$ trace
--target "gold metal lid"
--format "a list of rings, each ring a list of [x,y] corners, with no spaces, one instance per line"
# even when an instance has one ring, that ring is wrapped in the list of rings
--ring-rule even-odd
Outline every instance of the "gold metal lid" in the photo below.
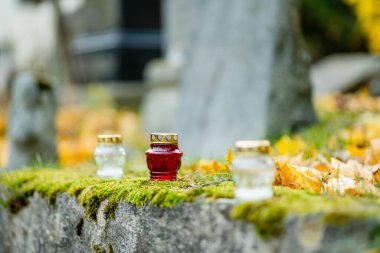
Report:
[[[235,143],[236,151],[238,153],[255,153],[268,154],[270,151],[270,141],[266,140],[240,140]]]
[[[178,144],[178,134],[176,133],[151,133],[150,140],[152,144]]]
[[[121,134],[100,134],[102,135],[98,135],[97,140],[98,138],[98,143],[111,144],[121,144],[123,139]]]

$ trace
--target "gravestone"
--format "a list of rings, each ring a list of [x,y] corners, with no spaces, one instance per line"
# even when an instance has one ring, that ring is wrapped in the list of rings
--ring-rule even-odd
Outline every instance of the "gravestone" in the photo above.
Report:
[[[198,29],[199,25],[194,18],[202,8],[204,0],[181,1],[175,0],[163,0],[161,3],[164,40],[164,57],[159,59],[152,60],[146,67],[144,73],[144,79],[148,90],[141,108],[143,121],[143,127],[145,132],[176,132],[178,129],[178,114],[179,92],[179,85],[183,71],[192,48],[192,39]]]
[[[141,107],[143,127],[146,133],[157,132],[175,132],[177,124],[177,112],[179,92],[179,80],[181,72],[180,65],[171,64],[165,59],[157,59],[150,62],[145,69],[144,74],[144,78],[148,91],[145,96]]]
[[[259,139],[280,134],[284,131],[296,130],[315,121],[315,115],[311,101],[311,90],[308,71],[309,55],[305,49],[299,27],[297,6],[293,0],[272,0],[268,1],[256,0],[211,0],[202,2],[202,8],[192,16],[191,22],[198,24],[197,31],[191,39],[192,47],[182,79],[179,109],[179,130],[181,141],[181,147],[188,155],[210,157],[222,157],[237,139]]]
[[[374,95],[379,95],[379,84],[376,84],[376,79],[380,72],[380,57],[377,55],[373,55],[365,53],[350,53],[348,54],[338,54],[329,56],[314,64],[311,69],[311,78],[313,86],[314,95],[324,95],[337,92],[348,92],[357,90],[365,85],[369,80],[369,85],[370,89]]]
[[[55,116],[57,104],[56,87],[54,84],[38,78],[27,72],[20,72],[14,79],[9,88],[10,103],[9,110],[8,137],[10,145],[10,150],[7,169],[11,170],[20,168],[24,166],[30,165],[36,162],[55,162],[57,158],[56,144],[55,139]]]

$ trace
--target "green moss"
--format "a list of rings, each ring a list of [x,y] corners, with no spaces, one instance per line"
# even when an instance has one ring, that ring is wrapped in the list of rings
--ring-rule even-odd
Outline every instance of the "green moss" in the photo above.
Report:
[[[115,253],[111,244],[108,244],[108,253]]]
[[[284,224],[286,216],[292,215],[321,214],[323,219],[327,224],[332,226],[343,225],[352,220],[368,219],[368,218],[380,220],[380,206],[374,198],[356,197],[350,197],[330,196],[315,194],[299,190],[294,190],[284,187],[275,187],[275,195],[271,200],[254,203],[247,202],[236,205],[231,212],[231,216],[236,219],[244,220],[254,224],[256,230],[263,239],[268,239],[279,235],[283,232]]]
[[[316,124],[303,130],[299,134],[306,143],[310,146],[317,148],[318,150],[325,149],[328,145],[328,143],[332,136],[339,136],[338,134],[341,130],[345,128],[350,128],[358,120],[359,114],[351,113],[336,112],[334,113],[319,113],[319,122]],[[338,138],[338,142],[341,147],[345,145],[344,141]]]
[[[105,249],[96,244],[92,246],[93,250],[97,253],[115,253],[115,251],[113,249],[112,245],[108,243],[107,249],[109,250],[107,250]]]
[[[106,219],[113,219],[114,221],[115,217],[115,212],[118,206],[118,203],[113,202],[109,202],[105,208],[104,210],[104,214]]]
[[[170,208],[182,202],[190,202],[201,195],[210,200],[221,198],[234,198],[234,182],[223,182],[216,185],[203,186],[195,185],[188,181],[150,181],[148,177],[132,178],[128,177],[118,180],[104,180],[94,177],[94,171],[66,169],[54,170],[46,169],[42,170],[30,170],[6,173],[2,174],[0,179],[2,203],[15,213],[28,204],[28,198],[36,192],[41,196],[47,199],[50,203],[54,204],[58,194],[66,193],[77,198],[79,203],[84,207],[89,218],[96,220],[98,211],[102,202],[107,200],[108,202],[103,211],[107,219],[114,219],[115,211],[119,202],[124,201],[137,206],[152,205],[165,208]],[[281,234],[284,229],[284,223],[288,215],[320,214],[326,223],[333,225],[343,225],[353,219],[380,219],[380,206],[374,198],[362,197],[345,197],[320,195],[298,190],[294,190],[283,187],[275,187],[275,194],[273,199],[255,203],[242,203],[235,206],[231,213],[232,217],[254,223],[257,231],[262,237],[267,239]]]
[[[7,173],[1,176],[0,182],[6,189],[3,201],[13,212],[17,212],[24,206],[28,204],[27,199],[35,192],[48,200],[51,204],[55,203],[57,195],[64,193],[77,197],[79,202],[83,205],[86,210],[88,217],[95,220],[100,205],[103,201],[108,200],[110,204],[105,207],[105,211],[106,217],[113,217],[117,202],[124,201],[137,206],[142,206],[148,204],[168,208],[172,207],[182,202],[188,202],[192,201],[199,196],[203,196],[213,199],[221,197],[228,198],[233,198],[233,182],[223,182],[218,185],[196,188],[188,188],[192,185],[187,181],[150,181],[149,178],[130,178],[126,177],[119,180],[104,180],[94,177],[91,171],[78,171],[71,169],[51,170],[45,169],[43,170],[29,170]]]
[[[93,250],[97,253],[115,253],[115,251],[113,249],[112,245],[108,243],[107,250],[103,248],[98,245],[97,244],[92,246]]]
[[[341,212],[339,213],[333,212],[325,214],[323,218],[325,222],[326,223],[330,225],[340,227],[338,226],[343,226],[349,223],[351,219],[351,215],[348,213],[349,211],[347,213],[343,213]]]
[[[286,209],[283,207],[271,204],[271,201],[262,201],[264,202],[252,203],[247,202],[241,204],[237,207],[232,210],[231,214],[233,218],[238,219],[242,219],[255,224],[255,228],[258,234],[264,239],[268,239],[274,236],[278,236],[282,234],[284,227],[284,223],[286,215]]]
[[[92,246],[94,251],[97,253],[107,253],[107,251],[99,246],[99,245],[96,244]]]
[[[370,234],[372,242],[372,246],[376,248],[380,248],[380,226],[378,225],[376,226],[374,227],[376,228],[373,228]]]

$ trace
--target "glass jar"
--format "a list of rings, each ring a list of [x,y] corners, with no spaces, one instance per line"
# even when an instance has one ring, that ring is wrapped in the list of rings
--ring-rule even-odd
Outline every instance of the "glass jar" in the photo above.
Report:
[[[272,198],[273,194],[273,183],[275,175],[275,167],[273,162],[269,155],[270,147],[270,142],[266,140],[261,140],[259,141],[237,141],[235,145],[236,151],[235,159],[232,164],[232,175],[236,185],[235,198],[241,201],[257,201]]]
[[[99,167],[97,171],[97,175],[101,178],[111,178],[116,179],[122,177],[124,173],[123,169],[126,161],[126,152],[122,144],[122,136],[118,134],[114,134],[112,135],[98,135],[98,144],[95,150],[94,154],[94,158],[96,163]]]
[[[174,133],[152,133],[150,139],[151,143],[150,148],[145,152],[147,159],[147,165],[150,172],[150,179],[163,181],[168,180],[176,180],[177,173],[181,166],[181,158],[183,154],[178,148],[178,135]]]

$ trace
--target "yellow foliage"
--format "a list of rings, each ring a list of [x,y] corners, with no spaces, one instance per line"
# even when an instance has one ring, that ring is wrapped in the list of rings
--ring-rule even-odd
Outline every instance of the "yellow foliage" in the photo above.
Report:
[[[5,139],[0,137],[0,167],[5,166],[8,152],[8,147],[7,143]]]
[[[331,170],[331,166],[329,164],[321,163],[317,163],[313,168],[321,172],[326,173],[330,172]]]
[[[289,187],[295,189],[306,189],[315,192],[320,192],[322,187],[321,180],[315,175],[319,175],[317,173],[313,173],[311,169],[301,170],[294,166],[292,166],[286,163],[282,164],[277,163],[277,168],[276,172],[274,185],[280,185]]]
[[[379,189],[374,186],[380,183],[380,99],[369,96],[368,90],[361,90],[358,94],[350,95],[337,95],[329,99],[330,106],[339,111],[361,112],[360,117],[355,117],[355,122],[345,129],[341,128],[337,130],[323,142],[327,146],[317,150],[312,143],[307,143],[308,135],[283,136],[275,143],[273,153],[277,168],[274,184],[299,189],[304,189],[316,192],[324,191],[330,194],[342,194],[361,195],[370,193],[380,197]],[[92,160],[93,152],[97,144],[96,135],[102,133],[122,133],[126,145],[147,147],[143,135],[139,132],[140,126],[139,115],[129,111],[106,108],[91,109],[84,107],[76,106],[74,107],[66,107],[58,112],[57,121],[57,140],[60,162],[64,165],[75,165],[82,162]],[[230,166],[234,159],[234,153],[231,147],[225,157],[226,161],[202,160],[188,165],[185,159],[181,173],[214,180],[222,173],[230,173]],[[1,131],[5,131],[6,120],[0,118],[0,166],[4,165],[7,152],[6,139],[1,135]],[[314,138],[319,139],[318,131],[329,131],[317,128]]]
[[[369,49],[373,52],[380,52],[380,28],[379,30],[380,24],[380,0],[343,0],[348,4],[352,6],[358,18],[359,23],[362,29],[368,40],[369,45]]]
[[[224,173],[228,173],[230,172],[230,168],[228,163],[227,162],[223,163],[220,163],[214,160],[209,161],[207,160],[200,160],[199,165],[199,170],[201,173],[202,174],[211,174]]]
[[[232,163],[234,160],[234,153],[232,148],[229,148],[228,153],[225,157],[225,160],[230,163]]]
[[[305,144],[303,140],[299,137],[291,138],[287,135],[282,136],[280,139],[275,145],[275,147],[278,153],[281,155],[297,154],[303,151],[304,150],[306,145]]]
[[[366,148],[361,148],[356,145],[352,144],[350,144],[346,146],[346,148],[348,151],[351,157],[360,157],[364,156],[365,152],[366,152]]]

